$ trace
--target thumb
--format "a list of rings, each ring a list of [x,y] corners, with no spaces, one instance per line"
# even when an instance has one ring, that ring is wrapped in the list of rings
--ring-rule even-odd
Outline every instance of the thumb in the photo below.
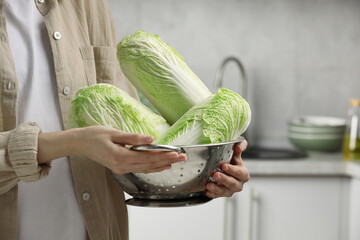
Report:
[[[115,143],[126,145],[134,145],[149,144],[153,142],[155,137],[146,135],[134,133],[128,133],[121,131],[116,131],[112,137],[112,141]]]

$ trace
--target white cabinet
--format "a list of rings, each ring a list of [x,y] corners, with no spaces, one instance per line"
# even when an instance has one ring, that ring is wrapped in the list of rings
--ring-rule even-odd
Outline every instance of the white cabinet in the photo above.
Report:
[[[349,240],[359,240],[360,238],[360,180],[356,178],[352,178],[350,185],[350,191],[349,212]]]
[[[236,212],[237,218],[237,227],[235,231],[233,239],[242,240],[341,240],[348,239],[348,225],[349,193],[350,178],[346,177],[283,176],[279,177],[263,176],[265,177],[256,176],[251,178],[250,182],[245,185],[244,192],[236,195],[237,208]]]
[[[220,240],[224,239],[224,199],[216,199],[201,205],[189,207],[167,208],[158,208],[138,207],[128,206],[129,214],[129,228],[130,240],[145,240],[149,239],[164,240],[199,240],[203,239],[210,240]]]
[[[246,163],[252,175],[250,181],[244,185],[244,190],[230,198],[217,199],[205,204],[193,207],[167,208],[155,208],[129,207],[130,229],[130,240],[156,239],[161,240],[197,240],[201,239],[212,240],[360,240],[360,163],[344,162],[336,156],[325,156],[326,160],[318,159],[288,162],[275,161],[251,162]]]
[[[129,207],[130,233],[130,240],[156,239],[161,240],[196,240],[200,239],[215,240],[347,240],[360,240],[357,224],[350,225],[353,230],[350,235],[355,236],[349,239],[349,207],[351,203],[349,199],[351,188],[358,189],[358,185],[351,184],[351,178],[347,177],[281,176],[268,176],[264,177],[254,176],[245,186],[243,192],[236,194],[232,199],[217,199],[205,204],[192,207],[168,208],[157,208]],[[360,217],[360,207],[351,215],[354,221]],[[353,199],[352,204],[357,207],[357,202]]]

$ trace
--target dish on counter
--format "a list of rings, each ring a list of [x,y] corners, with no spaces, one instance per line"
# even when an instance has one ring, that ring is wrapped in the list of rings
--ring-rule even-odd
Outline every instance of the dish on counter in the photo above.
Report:
[[[288,121],[288,137],[291,143],[298,148],[308,151],[340,151],[342,146],[343,139],[345,131],[346,123],[345,119],[333,117],[321,116],[302,116],[300,117],[296,117]]]

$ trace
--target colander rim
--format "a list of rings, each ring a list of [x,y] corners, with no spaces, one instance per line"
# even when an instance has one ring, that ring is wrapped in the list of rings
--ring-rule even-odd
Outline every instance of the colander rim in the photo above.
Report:
[[[204,144],[188,145],[173,145],[176,147],[192,148],[199,147],[211,147],[232,144],[244,141],[245,139],[245,138],[241,136],[235,140],[225,142],[217,143]]]

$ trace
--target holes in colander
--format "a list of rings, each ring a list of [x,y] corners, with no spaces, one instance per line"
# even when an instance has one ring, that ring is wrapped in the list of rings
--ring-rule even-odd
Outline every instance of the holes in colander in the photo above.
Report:
[[[201,171],[199,168],[197,172],[200,173]]]

